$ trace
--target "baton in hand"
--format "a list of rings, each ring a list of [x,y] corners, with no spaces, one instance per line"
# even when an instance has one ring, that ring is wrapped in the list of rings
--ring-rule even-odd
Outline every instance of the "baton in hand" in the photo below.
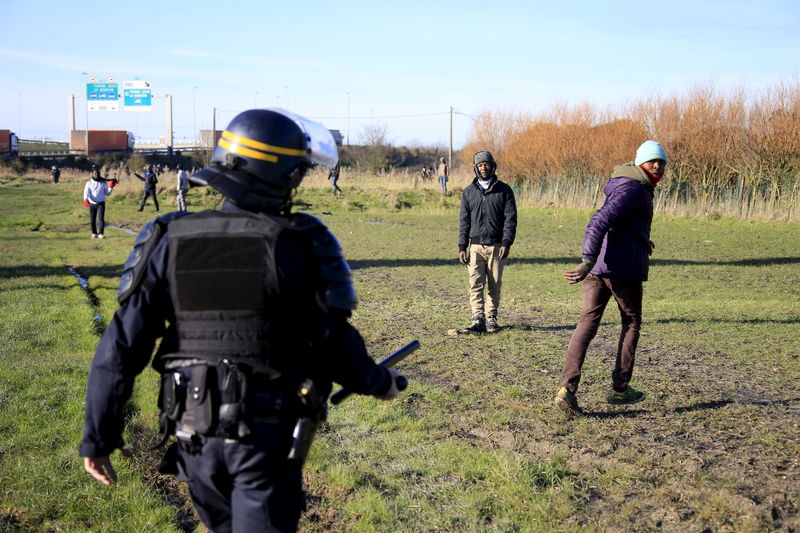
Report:
[[[413,340],[390,355],[378,363],[379,366],[391,368],[421,346],[418,340]],[[334,393],[330,398],[331,405],[338,405],[353,393],[343,388]],[[396,384],[399,390],[404,390],[408,384],[406,377],[401,376],[396,379]]]

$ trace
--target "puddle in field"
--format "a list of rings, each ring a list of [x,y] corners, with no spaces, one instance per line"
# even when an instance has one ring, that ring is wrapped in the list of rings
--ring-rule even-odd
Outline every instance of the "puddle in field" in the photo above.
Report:
[[[67,266],[67,270],[78,280],[81,287],[86,293],[92,308],[95,311],[99,310],[100,304],[99,300],[89,287],[87,279],[80,275],[73,267]],[[95,332],[99,335],[104,331],[105,327],[102,315],[97,312],[92,319]]]
[[[112,225],[107,225],[106,228],[111,228],[120,230],[135,236],[138,233],[130,229]]]

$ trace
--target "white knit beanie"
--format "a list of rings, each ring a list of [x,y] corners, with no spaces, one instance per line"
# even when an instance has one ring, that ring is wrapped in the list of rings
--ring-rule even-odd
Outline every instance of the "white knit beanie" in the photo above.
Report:
[[[647,140],[637,149],[634,163],[638,166],[646,162],[656,159],[662,160],[666,163],[668,161],[666,153],[662,145],[654,140]]]

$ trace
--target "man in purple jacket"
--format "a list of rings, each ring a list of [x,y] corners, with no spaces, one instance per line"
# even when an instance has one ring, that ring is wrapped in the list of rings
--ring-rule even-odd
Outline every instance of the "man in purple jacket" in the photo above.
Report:
[[[641,326],[643,283],[648,277],[649,257],[653,249],[650,234],[653,211],[653,190],[663,175],[667,164],[667,156],[660,143],[648,139],[637,150],[634,164],[616,165],[605,187],[606,198],[602,207],[591,217],[586,229],[583,243],[581,265],[563,272],[570,285],[584,281],[582,310],[578,324],[572,335],[564,362],[561,387],[555,398],[555,405],[569,417],[584,415],[575,396],[589,343],[595,336],[605,308],[612,295],[619,306],[622,325],[615,366],[612,375],[612,389],[608,395],[608,402],[618,404],[634,403],[643,400],[645,395],[629,386],[633,370],[636,350]]]

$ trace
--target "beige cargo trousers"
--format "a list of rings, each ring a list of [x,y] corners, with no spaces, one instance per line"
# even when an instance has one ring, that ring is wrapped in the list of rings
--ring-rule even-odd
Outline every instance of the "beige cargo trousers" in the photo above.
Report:
[[[471,244],[469,248],[469,262],[468,266],[469,278],[469,288],[470,304],[472,312],[472,318],[496,318],[500,302],[503,269],[507,258],[499,259],[501,245],[491,245]],[[484,299],[484,289],[485,289],[489,298]]]

